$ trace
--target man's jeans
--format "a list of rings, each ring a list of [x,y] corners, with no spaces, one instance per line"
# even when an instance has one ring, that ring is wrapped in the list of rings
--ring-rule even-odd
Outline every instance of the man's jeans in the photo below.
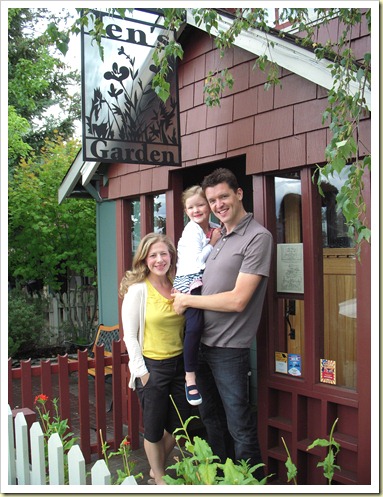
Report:
[[[257,433],[256,419],[250,407],[248,395],[248,384],[250,367],[249,362],[249,349],[209,347],[201,344],[197,374],[197,385],[203,399],[202,403],[199,407],[201,417],[207,431],[208,441],[215,455],[219,456],[223,464],[229,456],[234,461],[243,459],[248,460],[251,466],[262,462]],[[263,470],[254,474],[258,478],[263,476]]]

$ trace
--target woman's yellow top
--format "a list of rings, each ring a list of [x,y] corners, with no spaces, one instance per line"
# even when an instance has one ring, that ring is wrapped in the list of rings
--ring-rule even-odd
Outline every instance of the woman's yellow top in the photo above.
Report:
[[[154,288],[148,280],[146,280],[147,289],[148,291],[147,298],[145,324],[143,347],[143,355],[149,358],[159,360],[170,358],[182,354],[183,350],[184,328],[185,320],[184,316],[177,314],[173,308],[173,300],[165,298]]]

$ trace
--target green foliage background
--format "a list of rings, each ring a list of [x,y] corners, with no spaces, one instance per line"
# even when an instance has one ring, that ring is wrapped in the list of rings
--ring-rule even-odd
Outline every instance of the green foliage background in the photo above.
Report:
[[[64,139],[70,139],[74,134],[76,120],[80,120],[80,94],[72,89],[78,87],[80,78],[79,74],[66,65],[56,46],[57,40],[53,40],[44,32],[49,22],[60,23],[65,22],[65,13],[55,14],[46,9],[8,8],[8,132],[9,148],[8,163],[11,174],[21,158],[25,158],[33,151],[38,154],[46,139],[52,140],[58,134]]]
[[[47,141],[38,158],[34,156],[21,161],[9,183],[9,198],[8,202],[9,214],[8,226],[9,232],[9,274],[20,286],[33,279],[41,281],[55,290],[60,290],[62,281],[73,272],[81,276],[96,277],[96,208],[94,200],[76,199],[69,199],[58,205],[58,189],[80,148],[80,143],[75,140],[64,142],[59,136],[55,142]]]
[[[45,327],[45,321],[43,313],[45,301],[41,299],[35,299],[18,290],[12,290],[8,296],[8,321],[9,325],[8,342],[8,357],[14,358],[18,354],[22,354],[26,348],[29,352],[34,348],[36,348],[44,342],[45,335],[44,331]]]

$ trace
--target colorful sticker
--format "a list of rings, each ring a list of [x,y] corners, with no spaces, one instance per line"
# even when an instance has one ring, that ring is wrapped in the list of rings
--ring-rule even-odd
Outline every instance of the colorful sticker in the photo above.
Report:
[[[322,359],[320,359],[320,380],[321,382],[335,385],[336,383],[336,361],[332,360]]]

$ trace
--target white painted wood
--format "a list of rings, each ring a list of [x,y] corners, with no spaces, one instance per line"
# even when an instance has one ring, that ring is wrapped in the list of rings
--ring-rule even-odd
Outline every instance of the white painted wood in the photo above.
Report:
[[[44,435],[39,422],[35,422],[31,427],[30,432],[31,456],[31,470],[30,475],[31,485],[46,485],[45,461],[44,446]]]
[[[76,185],[80,176],[80,172],[82,167],[84,163],[82,156],[82,148],[77,155],[71,167],[67,173],[59,188],[58,193],[58,202],[59,204],[65,199],[67,192],[71,192]]]
[[[137,482],[134,476],[129,476],[125,478],[125,480],[120,484],[123,485],[137,485]]]
[[[64,485],[64,468],[63,445],[60,438],[57,432],[51,435],[48,441],[48,456],[49,478],[49,485]]]
[[[86,469],[85,460],[82,453],[79,445],[75,445],[71,447],[68,453],[68,465],[69,481],[69,485],[86,485]]]
[[[14,428],[13,425],[13,417],[12,412],[8,404],[8,485],[16,485],[16,468],[15,459],[16,461],[15,452]]]
[[[90,182],[93,176],[96,172],[100,164],[100,162],[90,162],[86,161],[81,168],[81,170],[82,182],[83,186],[87,186]]]
[[[104,460],[98,460],[93,466],[91,470],[91,479],[92,485],[110,485],[111,483],[111,476],[109,471]]]
[[[30,483],[29,453],[28,432],[28,429],[25,417],[23,413],[19,411],[15,418],[15,429],[16,451],[16,470],[17,480],[19,485],[29,485]]]
[[[8,485],[47,485],[44,451],[44,435],[39,422],[34,422],[30,429],[31,459],[31,466],[29,462],[29,452],[28,427],[23,412],[18,413],[13,424],[12,413],[8,405],[8,450],[9,460]],[[58,433],[53,433],[48,441],[48,453],[49,485],[64,485],[64,451],[62,442]],[[79,445],[75,445],[68,451],[68,485],[86,485],[86,468],[85,461]],[[91,469],[91,485],[111,485],[111,475],[105,462],[102,458],[96,462]],[[138,485],[134,476],[129,476],[120,485]]]

